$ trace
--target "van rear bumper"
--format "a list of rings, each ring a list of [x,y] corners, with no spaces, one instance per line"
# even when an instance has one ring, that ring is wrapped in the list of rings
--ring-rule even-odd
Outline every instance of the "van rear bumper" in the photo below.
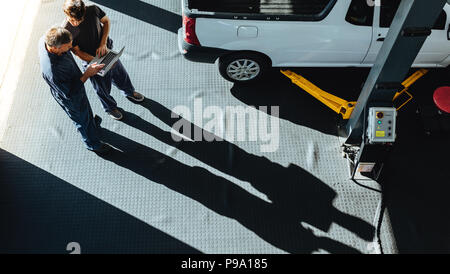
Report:
[[[208,63],[214,63],[221,56],[231,52],[232,51],[217,48],[198,46],[190,44],[184,41],[183,36],[183,30],[181,27],[178,31],[178,46],[179,50],[182,54],[187,60],[195,62]]]

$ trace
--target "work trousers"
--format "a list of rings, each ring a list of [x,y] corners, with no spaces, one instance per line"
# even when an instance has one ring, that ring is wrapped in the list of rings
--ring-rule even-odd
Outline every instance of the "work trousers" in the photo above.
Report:
[[[87,97],[84,87],[81,91],[75,94],[71,94],[70,98],[65,98],[61,96],[56,92],[52,90],[52,95],[54,98],[63,109],[76,126],[77,130],[81,135],[87,149],[94,150],[100,148],[102,144],[100,140],[96,124],[95,123],[92,110]]]
[[[132,96],[135,90],[132,84],[129,76],[126,70],[119,59],[114,66],[104,77],[97,75],[90,78],[90,80],[101,102],[103,109],[107,112],[117,109],[117,103],[114,98],[110,95],[112,86],[113,83],[117,88],[121,91],[124,96]],[[87,70],[88,63],[83,62],[83,71]]]

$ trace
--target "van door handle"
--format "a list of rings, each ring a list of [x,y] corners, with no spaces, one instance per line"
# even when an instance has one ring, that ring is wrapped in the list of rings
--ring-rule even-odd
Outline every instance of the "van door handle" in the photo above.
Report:
[[[378,42],[382,42],[386,40],[385,39],[383,36],[382,38],[378,38],[377,40]]]

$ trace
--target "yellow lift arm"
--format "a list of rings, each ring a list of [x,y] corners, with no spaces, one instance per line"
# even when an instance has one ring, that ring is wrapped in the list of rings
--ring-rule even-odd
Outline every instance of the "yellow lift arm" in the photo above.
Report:
[[[357,102],[350,102],[343,99],[335,96],[323,90],[316,86],[305,78],[289,70],[281,70],[281,73],[290,78],[292,82],[301,88],[309,93],[317,99],[337,113],[342,115],[345,120],[349,119],[354,109]],[[409,87],[428,72],[428,70],[422,69],[417,71],[402,83],[405,88],[401,91],[396,93],[393,100],[395,101],[398,97],[404,93],[406,93],[409,97],[398,109],[402,107],[414,97],[407,91]]]
[[[407,94],[408,98],[407,100],[400,105],[397,109],[398,110],[400,109],[410,101],[414,98],[413,97],[408,91],[409,87],[413,85],[415,82],[428,73],[428,70],[424,69],[420,69],[413,74],[402,83],[403,87],[405,88],[401,91],[396,93],[396,94],[393,99],[393,101],[396,101],[403,93]]]

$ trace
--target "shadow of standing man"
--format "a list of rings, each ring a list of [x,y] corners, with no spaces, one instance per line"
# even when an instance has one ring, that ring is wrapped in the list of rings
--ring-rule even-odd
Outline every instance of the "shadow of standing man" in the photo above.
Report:
[[[233,183],[204,169],[196,166],[192,167],[184,164],[159,152],[106,129],[101,128],[102,138],[115,148],[110,154],[102,156],[105,160],[113,162],[122,167],[130,170],[152,181],[163,185],[170,189],[188,197],[198,202],[219,214],[234,219],[269,243],[289,253],[310,253],[319,249],[323,249],[331,253],[361,253],[356,249],[326,237],[317,237],[311,230],[303,228],[297,219],[287,218],[278,207],[255,196]],[[126,118],[131,114],[127,113]]]
[[[248,153],[236,145],[226,141],[199,141],[195,142],[183,140],[177,143],[171,134],[162,130],[130,113],[125,123],[151,135],[163,142],[180,150],[204,163],[240,180],[248,182],[257,190],[266,194],[275,207],[279,208],[279,214],[285,216],[286,219],[295,219],[306,222],[327,233],[333,222],[347,229],[367,241],[373,241],[375,229],[372,225],[356,217],[342,212],[335,208],[332,203],[337,195],[333,189],[300,167],[291,163],[287,168],[273,162],[266,158]],[[178,120],[182,119],[184,124],[189,124],[192,131],[189,136],[194,136],[194,131],[201,131],[206,140],[217,140],[213,134],[198,127],[183,118],[173,118],[172,112],[160,104],[148,98],[141,104],[171,128]]]

